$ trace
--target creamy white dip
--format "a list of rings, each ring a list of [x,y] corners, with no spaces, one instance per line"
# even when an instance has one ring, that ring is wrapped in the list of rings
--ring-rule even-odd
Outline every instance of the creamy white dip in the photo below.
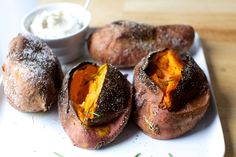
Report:
[[[44,39],[54,39],[64,37],[72,34],[78,31],[82,28],[82,25],[79,20],[79,17],[68,12],[61,10],[50,10],[48,11],[44,11],[35,16],[29,28],[32,33],[37,36]]]

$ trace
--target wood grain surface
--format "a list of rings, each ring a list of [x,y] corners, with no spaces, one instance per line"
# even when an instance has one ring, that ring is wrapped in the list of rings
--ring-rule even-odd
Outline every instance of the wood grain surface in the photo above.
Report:
[[[92,14],[92,19],[91,26],[101,26],[115,20],[126,19],[143,22],[155,25],[168,24],[191,24],[199,34],[202,40],[209,69],[215,94],[219,113],[222,124],[226,146],[226,150],[225,157],[231,157],[235,156],[236,146],[236,103],[236,78],[236,4],[236,0],[118,0],[92,0],[89,9]],[[54,2],[60,2],[57,0],[39,0],[39,4],[44,4]],[[79,4],[83,4],[85,0],[69,0],[68,2],[74,2]]]

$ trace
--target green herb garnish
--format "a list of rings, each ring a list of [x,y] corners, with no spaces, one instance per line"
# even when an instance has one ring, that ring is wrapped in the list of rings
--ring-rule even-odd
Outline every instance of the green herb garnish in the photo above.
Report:
[[[81,123],[83,128],[86,129],[86,126],[83,122]]]
[[[59,157],[63,157],[64,156],[56,152],[53,153]]]
[[[142,154],[140,153],[139,153],[134,156],[134,157],[138,157]]]
[[[150,131],[151,129],[154,133],[155,132],[159,133],[160,130],[158,126],[153,124],[154,123],[150,122],[145,116],[145,120],[144,118],[145,122],[148,124]]]
[[[88,114],[90,114],[94,115],[98,117],[100,117],[100,115],[94,112],[87,111],[86,114],[86,116],[84,118],[82,124],[84,128],[85,126],[86,121],[87,122],[89,118],[88,119]]]
[[[169,157],[173,157],[174,156],[170,153],[168,153]]]
[[[89,112],[89,111],[85,114],[89,113],[88,114],[96,115],[94,116],[100,117],[100,115],[94,112]]]
[[[83,119],[83,123],[85,123],[88,119],[88,117],[86,117]]]

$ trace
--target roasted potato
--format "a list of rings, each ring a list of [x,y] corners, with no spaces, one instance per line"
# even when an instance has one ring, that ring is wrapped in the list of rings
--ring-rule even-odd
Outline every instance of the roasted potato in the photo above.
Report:
[[[120,134],[127,122],[131,111],[131,86],[125,77],[114,67],[108,64],[104,64],[100,66],[88,62],[84,62],[74,67],[66,76],[64,79],[61,91],[59,97],[59,114],[60,120],[64,129],[71,139],[75,146],[90,149],[97,149],[106,144],[111,142]]]
[[[29,35],[24,35],[20,34],[12,40],[10,44],[10,48],[6,58],[5,62],[2,66],[2,74],[3,78],[4,92],[8,99],[11,106],[12,106],[18,110],[26,112],[32,112],[47,111],[53,104],[57,104],[57,95],[61,85],[63,77],[63,74],[61,70],[60,64],[56,57],[46,43],[42,41],[36,37]]]
[[[134,99],[135,106],[134,113],[134,118],[137,125],[142,129],[145,134],[157,139],[168,139],[177,137],[192,129],[203,116],[208,108],[210,94],[207,79],[204,73],[192,58],[191,56],[185,55],[180,56],[176,54],[174,50],[165,49],[160,51],[151,53],[140,61],[135,67],[134,72],[134,90],[135,94]]]
[[[187,51],[191,46],[193,42],[194,38],[194,30],[191,26],[183,25],[175,25],[157,26],[157,27],[145,24],[138,23],[130,21],[116,21],[96,30],[90,37],[88,41],[88,47],[90,55],[93,59],[102,63],[109,63],[115,66],[122,68],[132,67],[136,65],[140,60],[150,52],[164,48],[169,48],[173,49],[179,53],[183,53]]]

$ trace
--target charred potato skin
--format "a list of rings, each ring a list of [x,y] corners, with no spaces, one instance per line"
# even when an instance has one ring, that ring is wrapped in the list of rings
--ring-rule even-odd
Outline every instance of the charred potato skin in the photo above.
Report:
[[[209,105],[209,100],[210,94],[207,81],[205,75],[200,69],[201,73],[200,78],[202,82],[201,88],[199,95],[191,100],[185,105],[180,108],[176,111],[168,111],[170,110],[160,108],[158,104],[160,104],[163,98],[164,94],[161,90],[148,76],[145,71],[148,65],[149,58],[155,53],[150,53],[147,57],[143,58],[135,67],[134,72],[134,110],[133,115],[135,123],[142,129],[144,133],[153,138],[158,139],[168,139],[175,138],[182,135],[193,128],[197,123],[204,115]],[[194,83],[184,88],[185,84],[177,88],[183,88],[183,90],[186,90],[194,85],[199,85]],[[186,59],[183,59],[185,63],[192,62],[191,58],[187,57]],[[183,81],[187,81],[184,79],[191,79],[189,78],[183,78]],[[186,74],[185,70],[182,71]],[[180,98],[183,98],[182,94]]]
[[[96,116],[92,119],[87,122],[91,125],[97,125],[110,122],[111,121],[119,116],[124,110],[127,106],[128,104],[126,103],[129,97],[129,91],[125,89],[128,89],[130,85],[129,84],[125,77],[113,66],[109,64],[108,65],[107,72],[105,78],[101,92],[98,99],[96,111],[94,112],[101,116],[97,117]],[[105,118],[100,118],[100,117],[104,117]]]
[[[10,105],[16,109],[23,112],[33,112],[48,111],[52,105],[57,104],[57,95],[60,89],[63,78],[63,75],[60,64],[56,57],[53,54],[51,50],[48,45],[36,37],[28,35],[18,34],[10,43],[9,53],[7,55],[5,62],[2,67],[3,71],[3,78],[4,92],[8,100]],[[18,75],[18,81],[14,77],[14,81],[9,79]]]
[[[184,53],[189,49],[193,42],[194,38],[194,30],[191,26],[183,25],[173,25],[159,26],[155,27],[150,25],[143,24],[130,21],[116,21],[95,31],[90,37],[88,43],[89,52],[92,58],[100,62],[105,63],[109,63],[117,67],[124,68],[131,67],[135,65],[145,56],[150,52],[165,48],[170,48],[175,50],[180,53]]]
[[[171,99],[174,107],[169,109],[169,111],[175,111],[179,109],[180,109],[182,104],[185,104],[195,97],[196,95],[200,95],[205,92],[208,88],[208,82],[206,77],[204,73],[199,67],[192,57],[188,55],[184,55],[183,54],[182,59],[185,65],[183,69],[182,74],[183,77],[178,84],[178,85],[171,95]]]
[[[75,71],[81,66],[87,64],[94,64],[89,62],[84,62],[77,65],[69,72],[68,72],[64,78],[61,90],[59,96],[58,106],[59,110],[59,118],[64,129],[72,141],[75,146],[88,149],[98,149],[103,146],[108,144],[114,140],[122,131],[127,123],[131,112],[132,105],[131,100],[132,102],[132,89],[130,84],[128,84],[128,97],[124,108],[122,113],[110,122],[97,126],[84,126],[78,117],[72,100],[70,100],[69,95],[68,89],[70,82],[70,78]],[[108,133],[104,135],[99,135],[99,130],[108,130]]]

